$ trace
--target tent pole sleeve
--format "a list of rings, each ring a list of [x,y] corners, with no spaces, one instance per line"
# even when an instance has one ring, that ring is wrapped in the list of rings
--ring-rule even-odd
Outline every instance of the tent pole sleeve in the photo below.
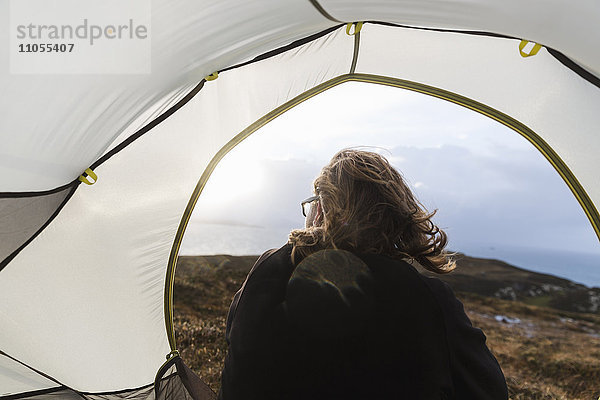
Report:
[[[356,67],[358,59],[359,54],[360,36],[360,30],[358,30],[354,35],[354,48],[353,57],[350,70],[350,74],[354,74]]]

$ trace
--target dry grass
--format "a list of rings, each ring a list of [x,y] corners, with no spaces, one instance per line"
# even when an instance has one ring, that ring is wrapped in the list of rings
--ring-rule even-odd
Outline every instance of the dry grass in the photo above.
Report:
[[[474,325],[481,328],[488,338],[488,346],[497,358],[505,374],[511,399],[516,400],[558,399],[581,400],[596,400],[600,395],[600,315],[566,312],[463,292],[459,292],[458,296],[463,302],[466,310]],[[239,289],[255,257],[242,258],[223,256],[208,257],[182,257],[179,262],[175,285],[175,326],[177,343],[183,360],[217,392],[220,386],[220,374],[227,348],[224,336],[226,316],[233,294]],[[497,315],[520,319],[519,323],[500,322],[495,319]]]
[[[600,394],[600,318],[596,315],[558,312],[551,309],[521,304],[516,302],[480,297],[462,292],[460,297],[474,325],[483,329],[488,339],[488,346],[497,358],[506,376],[511,399],[555,399],[584,400],[597,399]],[[499,314],[514,318],[518,318],[522,321],[517,324],[498,322],[494,317]]]

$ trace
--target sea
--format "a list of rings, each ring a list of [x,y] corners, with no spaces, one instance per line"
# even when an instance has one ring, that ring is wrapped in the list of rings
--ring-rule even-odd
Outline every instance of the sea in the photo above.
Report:
[[[592,287],[600,287],[600,253],[580,252],[557,249],[548,249],[495,244],[463,244],[460,248],[452,249],[473,257],[486,258],[500,260],[515,266],[532,271],[553,275]]]
[[[547,249],[523,247],[497,244],[467,243],[459,246],[451,247],[450,250],[460,252],[473,257],[488,258],[500,260],[521,268],[560,277],[591,287],[600,287],[600,253],[579,252],[556,249]],[[277,248],[285,244],[290,230],[286,228],[269,228],[254,226],[226,225],[222,224],[197,223],[188,225],[180,251],[180,255],[212,255],[217,254],[240,255],[259,255],[268,249]]]

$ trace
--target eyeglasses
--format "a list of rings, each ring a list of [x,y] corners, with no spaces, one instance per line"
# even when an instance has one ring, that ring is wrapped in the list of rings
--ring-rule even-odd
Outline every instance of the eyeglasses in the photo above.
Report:
[[[304,217],[305,217],[309,214],[311,206],[311,204],[315,201],[319,199],[319,195],[314,195],[316,196],[312,196],[301,202],[302,212]]]

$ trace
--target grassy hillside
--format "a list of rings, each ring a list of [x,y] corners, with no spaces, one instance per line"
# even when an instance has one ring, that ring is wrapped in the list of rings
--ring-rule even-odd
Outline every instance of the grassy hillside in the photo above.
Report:
[[[597,399],[600,395],[600,318],[598,306],[600,289],[590,289],[566,280],[517,268],[496,260],[479,259],[461,256],[457,270],[450,274],[440,277],[451,285],[457,293],[474,325],[484,330],[489,348],[497,358],[506,376],[511,399],[555,399],[584,400]],[[175,280],[175,328],[178,347],[185,362],[192,368],[217,392],[220,385],[220,373],[227,348],[224,337],[226,315],[233,295],[239,288],[257,257],[253,256],[238,257],[220,255],[214,256],[180,257]]]

